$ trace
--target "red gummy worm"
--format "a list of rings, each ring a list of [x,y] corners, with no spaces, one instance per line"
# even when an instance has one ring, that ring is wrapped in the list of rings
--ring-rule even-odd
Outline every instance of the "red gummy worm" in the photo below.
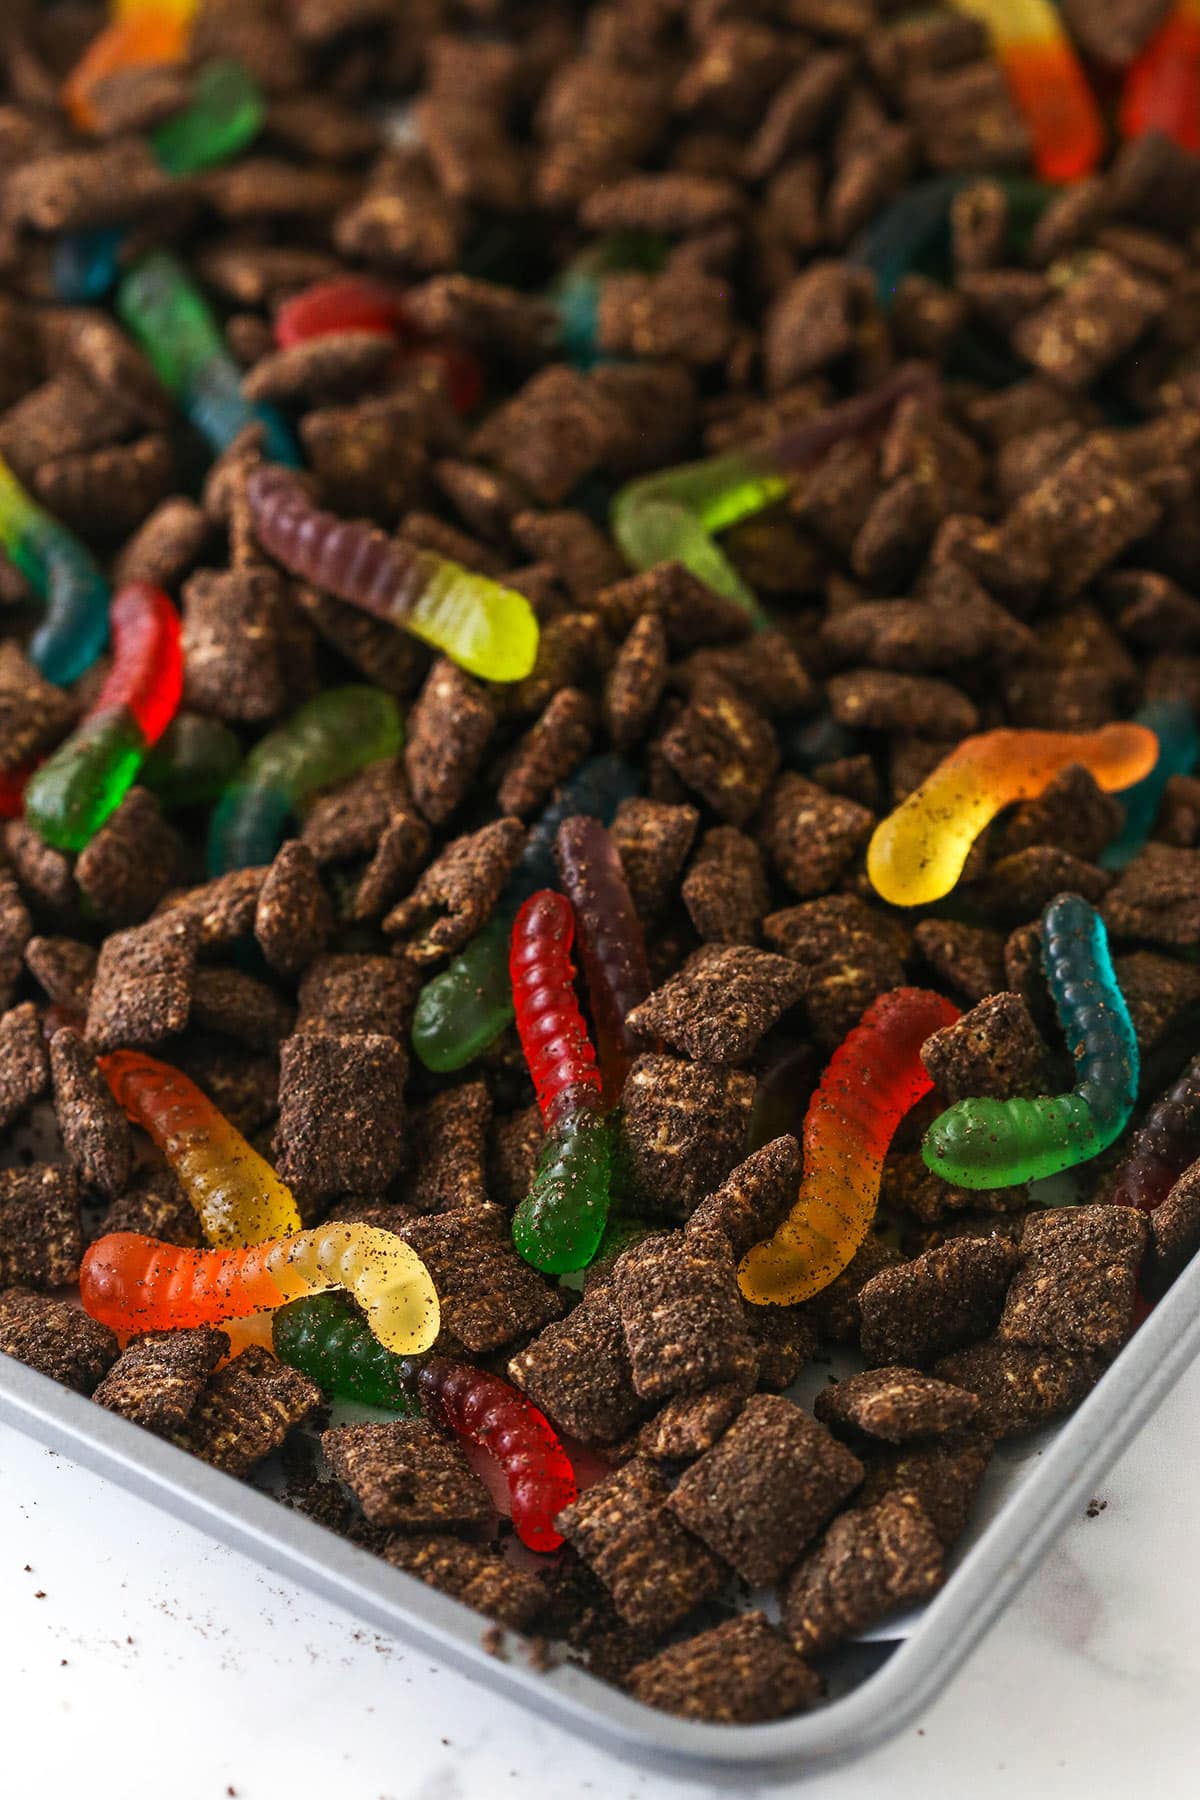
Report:
[[[496,1459],[507,1480],[514,1525],[521,1540],[532,1551],[557,1550],[564,1540],[552,1521],[578,1497],[574,1467],[549,1422],[537,1408],[501,1378],[474,1367],[438,1358],[421,1367],[417,1382],[433,1413],[458,1434],[487,1450]]]
[[[315,506],[302,487],[285,469],[261,464],[248,478],[247,493],[254,532],[263,548],[291,572],[389,622],[401,622],[411,610],[430,580],[430,558],[401,544],[381,530],[361,522],[342,519]]]
[[[361,276],[348,275],[317,282],[284,302],[274,317],[274,336],[280,348],[290,348],[310,339],[344,331],[361,331],[396,337],[406,330],[406,321],[401,293],[387,285]]]
[[[573,908],[590,1011],[596,1033],[606,1102],[612,1106],[619,1099],[635,1048],[626,1030],[625,1019],[651,990],[643,931],[616,848],[607,827],[588,815],[576,815],[563,820],[556,838],[556,858],[562,886]]]
[[[0,771],[0,818],[19,818],[23,811],[25,786],[37,764],[27,763],[16,769],[8,771]]]
[[[80,1276],[80,1295],[85,1312],[117,1331],[164,1330],[197,1326],[277,1308],[286,1296],[261,1265],[266,1246],[255,1246],[246,1251],[194,1250],[171,1245],[143,1234],[119,1232],[98,1238],[84,1254]]]
[[[554,890],[543,889],[529,897],[519,911],[512,930],[509,965],[518,1033],[545,1124],[550,1130],[569,1113],[582,1108],[599,1109],[601,1084],[594,1053],[573,986],[574,967],[569,956],[576,926],[571,902]]]
[[[1155,1101],[1119,1165],[1107,1198],[1110,1203],[1131,1205],[1149,1213],[1161,1204],[1184,1171],[1200,1154],[1200,1056],[1192,1059],[1171,1087]]]
[[[149,746],[155,743],[175,715],[182,694],[183,668],[179,616],[167,595],[147,582],[134,582],[123,587],[112,599],[109,613],[113,655],[109,672],[87,716],[93,717],[125,707],[132,714]]]

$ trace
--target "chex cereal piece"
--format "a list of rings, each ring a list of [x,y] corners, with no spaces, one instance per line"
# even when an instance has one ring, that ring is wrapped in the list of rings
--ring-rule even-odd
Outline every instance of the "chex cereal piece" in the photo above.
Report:
[[[661,754],[680,780],[733,826],[745,825],[756,812],[779,766],[779,747],[772,727],[737,689],[715,679],[694,696],[660,741]]]
[[[953,921],[923,920],[914,928],[913,943],[939,980],[972,1001],[981,1000],[1005,987],[1004,940],[1000,933],[987,927],[968,925]]]
[[[1137,1273],[1148,1235],[1147,1216],[1130,1206],[1089,1205],[1029,1214],[1020,1239],[1021,1264],[1010,1286],[997,1334],[1005,1342],[1072,1351],[1089,1351],[1111,1356],[1118,1351],[1132,1331]]]
[[[254,934],[269,965],[283,975],[297,975],[323,951],[333,927],[333,910],[310,851],[295,838],[284,843],[266,873],[258,896],[254,921]]]
[[[789,771],[779,776],[767,795],[758,832],[764,847],[781,876],[802,900],[827,892],[866,845],[875,824],[873,813],[854,802],[833,794],[803,776]]]
[[[802,1409],[778,1395],[752,1395],[727,1433],[683,1474],[669,1504],[674,1514],[755,1587],[775,1580],[795,1562],[823,1524],[863,1480],[863,1464]]]
[[[855,1374],[821,1391],[814,1402],[814,1415],[824,1423],[853,1429],[894,1444],[942,1435],[973,1420],[978,1408],[973,1395],[914,1370],[892,1365]]]
[[[647,612],[634,621],[614,661],[606,681],[603,703],[604,722],[615,748],[628,753],[648,733],[666,686],[669,652],[665,626],[658,615]]]
[[[539,1108],[536,1103],[493,1121],[490,1135],[487,1177],[489,1196],[500,1204],[512,1207],[524,1199],[532,1184],[546,1136]]]
[[[104,1373],[116,1360],[120,1350],[115,1333],[74,1306],[18,1286],[0,1289],[0,1352],[24,1363],[82,1394],[91,1394]]]
[[[741,1155],[755,1086],[754,1078],[742,1071],[648,1054],[635,1060],[623,1090],[620,1126],[632,1200],[649,1212],[680,1220],[687,1219],[704,1197],[720,1184]]]
[[[1149,1216],[1149,1231],[1144,1274],[1157,1293],[1178,1275],[1200,1248],[1200,1163],[1194,1163],[1182,1174],[1165,1199]]]
[[[193,979],[190,1022],[199,1030],[219,1033],[257,1049],[275,1052],[284,1038],[291,1034],[295,1024],[293,1008],[267,983],[239,969],[198,967]]]
[[[638,1423],[646,1409],[633,1384],[619,1310],[611,1287],[591,1292],[560,1321],[551,1322],[509,1362],[507,1372],[511,1380],[562,1430],[584,1443],[605,1446],[620,1443]]]
[[[821,1542],[790,1575],[782,1599],[782,1625],[797,1651],[804,1656],[821,1656],[839,1643],[869,1628],[900,1606],[929,1598],[944,1581],[943,1548],[915,1493],[891,1493],[876,1505],[844,1513],[832,1521]]]
[[[80,854],[75,865],[75,879],[88,911],[108,925],[128,925],[146,918],[176,880],[180,857],[180,837],[164,819],[157,800],[146,789],[134,786]]]
[[[445,1212],[486,1205],[488,1198],[486,1171],[486,1148],[493,1103],[486,1083],[478,1081],[459,1085],[434,1097],[413,1113],[408,1131],[416,1162],[412,1176],[404,1191],[406,1200],[420,1213]]]
[[[677,1393],[698,1393],[725,1381],[747,1392],[753,1385],[758,1361],[745,1322],[736,1277],[736,1266],[728,1240],[719,1234],[691,1231],[657,1235],[627,1249],[614,1266],[612,1286],[620,1313],[635,1391],[645,1400],[661,1400]]]
[[[723,1064],[745,1062],[768,1030],[803,995],[805,974],[786,958],[747,945],[707,946],[697,951],[667,984],[654,992],[628,1015],[627,1028],[644,1041],[659,1039],[699,1060]]]
[[[698,1538],[684,1528],[669,1508],[670,1490],[662,1476],[643,1459],[637,1456],[585,1492],[556,1518],[557,1527],[595,1572],[610,1593],[619,1615],[629,1624],[667,1630],[718,1589],[724,1578],[724,1566]]]
[[[275,1141],[280,1176],[299,1192],[312,1199],[350,1192],[383,1194],[398,1171],[403,1156],[404,1087],[408,1064],[406,1048],[393,1036],[300,1032],[285,1040],[280,1051],[279,1124]]]
[[[1004,991],[988,997],[954,1023],[933,1034],[921,1049],[921,1061],[947,1103],[984,1095],[1000,1100],[1045,1093],[1053,1079],[1048,1051],[1021,995]]]
[[[726,1383],[700,1393],[684,1393],[673,1397],[637,1432],[636,1452],[652,1461],[680,1462],[693,1460],[714,1445],[741,1411],[747,1396],[743,1385]]]
[[[70,938],[60,937],[31,937],[25,948],[24,959],[27,967],[49,999],[76,1012],[86,1013],[87,1006],[97,961],[97,953],[91,946]]]
[[[836,1344],[857,1343],[861,1327],[860,1295],[869,1281],[882,1270],[898,1265],[903,1259],[896,1248],[871,1232],[867,1236],[851,1261],[834,1282],[804,1305],[804,1310],[823,1340]]]
[[[596,724],[596,707],[591,697],[573,686],[560,689],[513,750],[497,791],[497,803],[503,811],[527,818],[543,805],[557,785],[566,779],[583,759],[591,746]]]
[[[418,964],[433,962],[463,947],[489,919],[524,844],[525,829],[518,819],[505,816],[473,833],[453,840],[424,872],[410,895],[393,908],[384,921],[384,932],[402,941],[406,957]]]
[[[305,971],[298,990],[297,1030],[390,1035],[403,1040],[419,987],[419,973],[404,959],[362,953],[338,953],[318,957]]]
[[[548,1591],[538,1578],[502,1558],[497,1552],[448,1534],[433,1533],[413,1535],[397,1534],[388,1539],[381,1553],[385,1561],[503,1625],[524,1632],[545,1608]]]
[[[193,921],[196,927],[198,948],[205,950],[217,949],[232,945],[252,931],[259,897],[267,874],[266,868],[249,868],[232,871],[209,882],[167,897],[155,918],[170,916]]]
[[[562,1314],[563,1304],[558,1288],[525,1262],[513,1248],[508,1217],[500,1208],[489,1205],[416,1218],[400,1232],[428,1268],[438,1292],[443,1326],[476,1355],[495,1349],[534,1332]]]
[[[207,1327],[149,1334],[132,1339],[92,1396],[97,1403],[152,1431],[167,1434],[182,1430],[219,1360],[228,1353],[229,1339],[225,1332]]]
[[[88,1006],[85,1038],[98,1052],[127,1047],[151,1047],[183,1031],[189,1019],[191,987],[199,933],[193,919],[171,912],[141,925],[109,935],[102,944]]]
[[[75,719],[77,707],[70,693],[46,680],[13,641],[5,641],[0,647],[0,770],[7,772],[17,769],[48,749],[66,732]]]
[[[722,1233],[729,1242],[736,1262],[755,1244],[772,1235],[795,1201],[802,1165],[800,1147],[795,1137],[784,1135],[770,1141],[737,1164],[721,1185],[710,1192],[693,1212],[687,1224],[687,1232]]]
[[[994,1450],[992,1440],[979,1431],[963,1431],[937,1440],[901,1446],[871,1460],[858,1502],[865,1507],[874,1505],[890,1494],[915,1495],[944,1549],[950,1549],[966,1528]]]
[[[805,972],[804,1007],[820,1046],[834,1049],[857,1023],[873,999],[905,982],[906,930],[853,894],[832,894],[769,914],[762,924],[763,936],[771,947],[797,964]]]
[[[644,924],[653,922],[666,906],[692,844],[700,817],[697,808],[634,797],[620,803],[611,831],[634,902]]]
[[[821,1685],[817,1676],[793,1651],[761,1611],[740,1616],[668,1648],[629,1671],[626,1684],[632,1695],[646,1704],[680,1716],[724,1724],[754,1724],[791,1715],[811,1707],[820,1697]]]
[[[37,1009],[31,1001],[0,1015],[0,1129],[5,1128],[23,1113],[47,1088],[49,1072],[45,1044]]]
[[[60,1287],[77,1279],[83,1247],[78,1188],[73,1171],[60,1165],[35,1164],[28,1168],[0,1170],[0,1285],[24,1284],[41,1289]]]
[[[945,1352],[986,1335],[998,1323],[1009,1281],[1020,1262],[1020,1254],[1012,1243],[995,1237],[957,1239],[925,1252],[910,1261],[881,1271],[859,1293],[863,1353],[870,1365],[926,1364]]]
[[[262,724],[277,717],[286,707],[287,693],[284,654],[282,583],[276,570],[260,565],[223,571],[199,570],[190,577],[182,589],[185,705],[233,723]]]
[[[487,1524],[493,1512],[490,1496],[456,1442],[423,1419],[400,1419],[338,1426],[322,1433],[321,1447],[334,1473],[353,1491],[367,1519],[377,1525],[394,1528],[449,1527]]]
[[[444,657],[434,663],[408,717],[404,763],[414,796],[423,814],[435,825],[445,823],[464,800],[479,769],[496,723],[496,711],[485,688]]]
[[[241,1476],[283,1443],[288,1431],[323,1403],[320,1389],[299,1372],[282,1363],[260,1346],[252,1345],[211,1377],[181,1432],[171,1434],[176,1442],[213,1466],[235,1476]]]
[[[718,594],[678,562],[663,562],[648,570],[623,579],[595,595],[591,602],[614,636],[624,637],[640,617],[651,614],[661,619],[672,647],[682,651],[700,645],[726,642],[744,637],[751,627],[747,612],[735,602]]]
[[[9,871],[0,869],[0,1005],[8,1006],[11,1002],[22,967],[24,953],[33,936],[33,924],[16,879]]]
[[[135,1171],[124,1191],[109,1206],[96,1231],[97,1236],[120,1231],[134,1232],[186,1247],[199,1247],[202,1241],[198,1216],[167,1166],[150,1164]]]
[[[375,762],[311,804],[305,816],[300,838],[320,866],[372,852],[394,811],[411,804],[411,792],[398,757]]]
[[[769,905],[769,890],[760,850],[754,840],[732,827],[718,827],[705,834],[681,887],[682,897],[696,931],[707,943],[754,944]]]
[[[68,1159],[84,1184],[112,1202],[127,1188],[133,1161],[133,1138],[125,1113],[117,1103],[80,1032],[66,1026],[55,1033],[49,1052],[56,1118]]]
[[[817,1332],[806,1307],[755,1306],[747,1303],[745,1309],[746,1322],[758,1357],[758,1389],[764,1392],[782,1392],[791,1386],[802,1369],[814,1356],[818,1347]]]
[[[72,859],[44,842],[35,828],[23,819],[10,820],[3,832],[3,846],[16,878],[12,892],[26,896],[40,916],[64,925],[73,924],[77,916],[77,902]],[[13,966],[19,969],[19,946],[13,958]]]
[[[974,1393],[979,1403],[977,1425],[992,1438],[1002,1438],[1036,1426],[1075,1408],[1105,1372],[1106,1360],[1094,1354],[1043,1349],[1008,1343],[992,1338],[941,1358],[932,1367],[935,1376]]]

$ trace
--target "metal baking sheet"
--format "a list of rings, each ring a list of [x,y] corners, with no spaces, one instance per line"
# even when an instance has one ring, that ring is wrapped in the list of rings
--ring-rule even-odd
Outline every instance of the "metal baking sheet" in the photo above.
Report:
[[[759,1726],[725,1727],[680,1720],[652,1711],[568,1664],[539,1674],[516,1648],[504,1662],[484,1652],[480,1616],[362,1551],[263,1493],[216,1470],[0,1354],[0,1418],[218,1539],[345,1607],[373,1627],[395,1635],[555,1721],[641,1762],[730,1781],[771,1770],[792,1773],[853,1759],[900,1730],[929,1705],[1045,1554],[1061,1529],[1200,1349],[1200,1262],[1197,1258],[1147,1320],[1084,1404],[1061,1426],[1002,1447],[980,1521],[959,1551],[948,1583],[923,1611],[886,1629],[882,1640],[854,1645],[831,1666],[834,1700],[806,1716]]]

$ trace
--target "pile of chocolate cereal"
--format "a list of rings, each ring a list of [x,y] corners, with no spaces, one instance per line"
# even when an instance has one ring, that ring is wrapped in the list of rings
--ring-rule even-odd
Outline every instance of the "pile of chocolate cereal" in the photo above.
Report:
[[[883,0],[201,0],[190,57],[241,60],[269,95],[262,136],[236,163],[178,180],[153,167],[143,135],[188,92],[189,70],[123,75],[98,92],[99,136],[75,134],[57,100],[62,79],[106,17],[98,3],[14,7],[0,29],[0,456],[121,583],[151,580],[181,606],[187,710],[227,722],[247,746],[327,685],[367,680],[403,702],[405,750],[317,801],[270,866],[204,880],[202,814],[171,815],[139,785],[77,858],[48,847],[21,818],[4,825],[0,881],[0,1348],[240,1478],[282,1450],[294,1505],[510,1629],[541,1635],[647,1703],[694,1717],[750,1723],[816,1704],[830,1652],[941,1583],[997,1441],[1066,1413],[1088,1393],[1133,1330],[1137,1279],[1152,1299],[1200,1246],[1200,1181],[1187,1175],[1153,1217],[1103,1204],[1116,1152],[1083,1166],[1078,1207],[1029,1208],[1024,1188],[966,1193],[928,1173],[916,1148],[931,1111],[964,1095],[1023,1096],[1071,1085],[1038,959],[1038,914],[1063,889],[1099,906],[1137,1031],[1147,1104],[1179,1075],[1200,1013],[1200,778],[1172,777],[1150,843],[1116,876],[1097,863],[1122,813],[1079,768],[988,831],[951,903],[914,918],[883,906],[862,871],[871,829],[963,736],[999,725],[1090,730],[1165,696],[1200,704],[1200,159],[1153,135],[1119,147],[1104,172],[1064,190],[1018,235],[1001,175],[1028,169],[1029,134],[980,27],[954,10]],[[67,1298],[89,1239],[119,1229],[197,1246],[196,1216],[108,1094],[95,1054],[144,1046],[188,1073],[285,1176],[306,1219],[362,1219],[400,1232],[430,1268],[442,1303],[441,1350],[508,1376],[594,1465],[552,1558],[512,1558],[481,1482],[440,1430],[409,1420],[336,1426],[312,1455],[327,1396],[258,1345],[229,1361],[219,1330],[118,1341]],[[513,1028],[457,1077],[433,1077],[408,1051],[418,988],[494,906],[527,826],[586,755],[616,747],[642,781],[611,828],[648,940],[655,988],[620,1111],[622,1205],[647,1235],[570,1286],[516,1256],[508,1216],[529,1189],[542,1129]],[[217,310],[250,392],[285,411],[321,505],[380,525],[526,593],[543,627],[537,667],[519,684],[494,688],[269,563],[250,535],[244,485],[263,452],[253,428],[214,463],[107,310],[56,303],[51,264],[58,233],[116,223],[180,256]],[[745,1306],[734,1270],[795,1200],[803,1109],[823,1065],[875,996],[908,980],[939,988],[966,1010],[925,1052],[938,1091],[889,1155],[877,1229],[827,1292],[793,1309]],[[726,532],[722,547],[772,616],[766,631],[676,563],[631,573],[605,527],[611,494],[632,476],[767,438],[919,358],[935,372],[875,437],[840,443],[773,509]],[[308,284],[351,269],[402,283],[412,318],[480,359],[486,398],[465,420],[429,368],[386,371],[351,344],[277,350],[272,313]],[[54,688],[23,654],[37,610],[18,568],[0,559],[0,770],[53,748],[96,687]],[[886,295],[848,249],[910,182],[946,172],[972,175],[952,204],[944,270],[906,273]],[[602,281],[594,367],[564,359],[547,289],[583,248],[618,230],[669,239],[663,266]],[[833,1349],[865,1365],[801,1409],[783,1391]],[[35,1162],[12,1141],[48,1096],[60,1144]],[[1090,43],[1142,5],[1065,8]],[[780,1591],[779,1623],[732,1607],[744,1590]],[[85,1020],[45,1033],[51,1004]]]

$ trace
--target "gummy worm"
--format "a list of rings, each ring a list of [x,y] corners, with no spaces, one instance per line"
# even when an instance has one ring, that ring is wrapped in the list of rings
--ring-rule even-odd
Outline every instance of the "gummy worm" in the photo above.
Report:
[[[99,122],[92,97],[95,89],[104,79],[125,69],[181,62],[186,54],[197,0],[155,0],[149,5],[118,5],[109,24],[93,39],[61,89],[63,103],[74,124],[82,130],[94,130]]]
[[[608,824],[622,801],[635,795],[639,781],[632,767],[614,752],[587,759],[558,792],[532,826],[507,887],[491,919],[447,968],[424,985],[417,1000],[412,1030],[413,1047],[423,1064],[434,1072],[446,1073],[465,1066],[497,1037],[514,1015],[508,957],[512,925],[519,907],[532,893],[555,882],[554,846],[561,821],[577,814],[588,814]]]
[[[30,645],[29,656],[50,682],[68,686],[91,667],[105,646],[108,634],[109,587],[83,545],[31,499],[6,463],[0,457],[0,544],[46,603],[45,616]]]
[[[833,1055],[809,1104],[803,1127],[804,1173],[797,1202],[773,1236],[754,1246],[743,1259],[737,1275],[743,1297],[757,1305],[798,1303],[823,1290],[843,1271],[865,1239],[877,1207],[884,1157],[901,1119],[934,1085],[920,1059],[920,1049],[929,1036],[960,1018],[959,1009],[930,990],[901,987],[876,998]]]
[[[911,907],[938,900],[954,888],[976,838],[1005,805],[1039,796],[1058,773],[1074,762],[1085,766],[1105,791],[1119,791],[1148,774],[1158,757],[1158,739],[1144,724],[1112,724],[1092,732],[1049,732],[1004,728],[964,739],[917,789],[876,828],[868,847],[867,872],[879,896],[895,905]]]
[[[1188,151],[1200,151],[1200,0],[1179,0],[1127,73],[1120,104],[1119,120],[1123,136],[1137,138],[1151,131],[1163,133]]]
[[[936,176],[909,186],[860,232],[846,260],[873,273],[883,305],[890,307],[900,280],[940,247],[940,240],[948,240],[951,212],[955,197],[977,178],[961,174]],[[1010,235],[1021,248],[1020,240],[1054,195],[1055,189],[1042,182],[1012,176],[987,178],[1001,185],[1009,202]]]
[[[242,1247],[300,1232],[301,1218],[290,1190],[203,1092],[184,1073],[138,1050],[120,1050],[99,1058],[99,1065],[114,1096],[131,1121],[146,1130],[163,1153],[198,1216],[207,1243],[221,1249]]]
[[[1050,0],[950,0],[955,8],[987,26],[1015,101],[1031,129],[1037,171],[1049,181],[1068,183],[1092,172],[1105,151],[1105,132],[1098,105],[1070,40]]]
[[[213,803],[232,783],[242,763],[242,746],[233,731],[223,722],[205,715],[182,711],[178,713],[148,757],[141,771],[141,784],[154,793],[165,811]]]
[[[216,59],[197,72],[191,102],[180,112],[150,132],[150,146],[161,169],[180,177],[222,163],[240,152],[258,135],[266,115],[265,101],[258,83],[244,65],[232,59]]]
[[[403,742],[403,724],[394,698],[369,686],[350,685],[325,691],[299,709],[288,722],[259,741],[214,810],[209,825],[208,864],[214,877],[238,868],[259,866],[271,862],[284,836],[287,823],[321,789],[333,786],[370,764],[396,755]]]
[[[417,1366],[411,1358],[398,1356],[378,1342],[360,1312],[342,1294],[328,1293],[302,1297],[280,1308],[272,1317],[272,1344],[277,1357],[305,1374],[329,1394],[409,1416],[422,1412],[414,1391]]]
[[[315,507],[299,484],[283,470],[263,465],[252,471],[247,487],[254,530],[262,546],[292,573],[435,646],[470,673],[499,683],[522,680],[534,667],[539,637],[537,620],[527,598],[430,551],[412,548],[361,521],[347,521]]]
[[[273,406],[245,401],[241,392],[241,375],[228,350],[215,317],[178,259],[161,249],[142,258],[121,280],[115,299],[116,312],[141,345],[164,386],[179,399],[185,413],[216,454],[220,454],[246,426],[257,423],[265,428],[268,455],[295,467],[301,460],[289,427]]]
[[[361,1305],[372,1332],[386,1348],[402,1355],[428,1350],[439,1330],[439,1302],[431,1277],[414,1251],[394,1234],[362,1224],[329,1224],[241,1249],[189,1250],[136,1233],[116,1233],[99,1238],[86,1251],[81,1268],[80,1291],[85,1311],[120,1332],[176,1329],[211,1324],[276,1309],[289,1300],[333,1287],[343,1288]]]
[[[947,1180],[968,1188],[1011,1186],[1061,1172],[1099,1154],[1125,1129],[1136,1098],[1140,1059],[1136,1035],[1112,965],[1104,923],[1092,907],[1077,895],[1063,894],[1050,901],[1042,914],[1043,968],[1066,1040],[1072,1051],[1078,1078],[1071,1093],[1032,1099],[965,1099],[943,1112],[928,1129],[922,1149],[927,1165]]]
[[[553,1523],[557,1515],[577,1497],[577,1483],[571,1461],[545,1416],[504,1380],[477,1368],[435,1357],[420,1369],[416,1382],[431,1411],[456,1433],[488,1451],[501,1467],[508,1485],[513,1523],[521,1542],[534,1551],[547,1552],[559,1548],[563,1540]]]
[[[635,480],[620,490],[612,502],[610,522],[613,535],[631,566],[642,571],[665,561],[679,561],[711,588],[742,606],[760,628],[767,622],[756,598],[715,541],[715,534],[769,507],[789,491],[796,470],[816,460],[843,438],[864,434],[883,423],[900,398],[929,384],[930,372],[919,364],[902,365],[872,392],[834,405],[767,443],[679,466]]]
[[[518,1033],[548,1134],[530,1191],[513,1215],[513,1240],[521,1255],[538,1269],[559,1273],[585,1267],[594,1255],[607,1221],[612,1156],[608,1128],[601,1116],[601,1082],[593,1050],[574,990],[570,953],[575,924],[571,901],[551,890],[542,890],[523,903],[513,927],[510,970]]]
[[[265,117],[265,104],[260,88],[248,70],[235,60],[218,60],[205,65],[196,76],[192,100],[182,111],[158,126],[149,135],[150,148],[163,171],[180,177],[222,163],[238,153],[257,136]],[[105,225],[66,232],[54,244],[53,273],[56,297],[70,303],[84,303],[107,296],[118,279],[127,232],[124,226]]]
[[[148,752],[173,718],[182,692],[183,672],[179,617],[165,593],[146,583],[133,583],[120,590],[111,603],[109,621],[113,647],[113,663],[97,697],[81,723],[29,779],[24,812],[46,842],[62,850],[81,850],[118,806],[136,778]]]
[[[573,909],[591,1018],[595,1029],[605,1097],[610,1106],[618,1101],[636,1048],[625,1027],[626,1016],[650,993],[650,981],[643,930],[615,846],[604,824],[583,815],[564,820],[555,841],[561,885]]]
[[[1183,699],[1168,699],[1149,702],[1139,710],[1135,720],[1153,731],[1159,745],[1159,756],[1153,768],[1141,780],[1117,795],[1125,811],[1124,824],[1119,834],[1101,853],[1099,860],[1101,867],[1114,870],[1124,868],[1142,848],[1153,828],[1167,783],[1173,776],[1191,773],[1200,758],[1200,738],[1191,706]]]
[[[1108,1198],[1111,1203],[1133,1205],[1144,1211],[1153,1211],[1166,1197],[1182,1173],[1200,1156],[1200,1056],[1193,1058],[1170,1088],[1155,1101],[1118,1167]]]
[[[282,303],[274,319],[274,334],[281,349],[336,332],[368,332],[396,340],[398,364],[409,367],[425,365],[437,369],[457,413],[470,413],[482,397],[484,378],[480,361],[460,344],[448,338],[425,336],[407,315],[401,292],[366,276],[344,275],[317,282]]]

